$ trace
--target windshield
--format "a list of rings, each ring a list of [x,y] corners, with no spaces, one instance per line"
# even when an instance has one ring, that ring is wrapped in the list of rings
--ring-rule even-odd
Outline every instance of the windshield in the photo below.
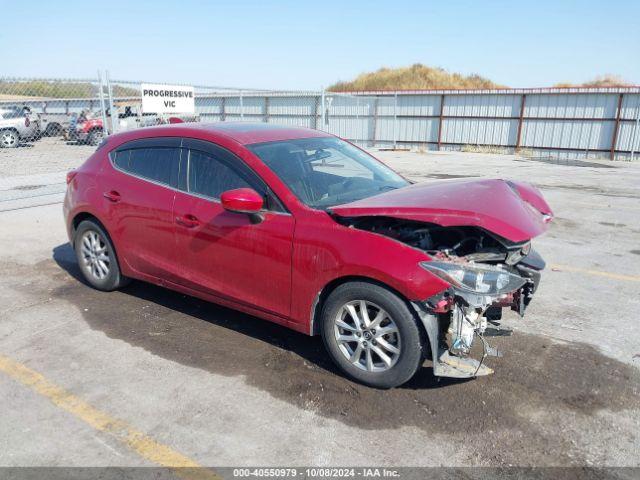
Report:
[[[292,191],[304,203],[315,208],[324,208],[373,196],[385,191],[406,186],[408,182],[392,170],[363,151],[344,141],[333,137],[299,139],[262,143],[248,146]]]

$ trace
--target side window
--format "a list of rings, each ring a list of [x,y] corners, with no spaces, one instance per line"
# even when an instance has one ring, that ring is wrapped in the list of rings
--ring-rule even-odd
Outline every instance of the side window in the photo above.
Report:
[[[25,116],[23,113],[18,110],[8,110],[10,111],[0,112],[0,117],[1,117],[5,119],[11,119],[20,118]]]
[[[120,169],[125,171],[129,171],[129,162],[130,150],[121,150],[112,153],[113,163]]]
[[[180,157],[180,149],[176,148],[156,147],[152,148],[141,148],[117,151],[113,159],[115,165],[120,169],[133,175],[141,177],[173,187],[177,187],[178,168]]]
[[[229,190],[239,188],[251,188],[256,189],[259,193],[264,194],[263,189],[249,183],[247,179],[237,171],[226,164],[226,163],[215,158],[210,154],[194,150],[189,150],[189,155],[188,188],[189,192],[195,193],[209,197],[218,199],[223,192]]]

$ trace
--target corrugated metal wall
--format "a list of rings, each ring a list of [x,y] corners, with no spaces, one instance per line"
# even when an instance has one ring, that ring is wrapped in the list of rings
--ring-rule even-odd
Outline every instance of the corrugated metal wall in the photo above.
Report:
[[[640,150],[640,89],[636,88],[602,89],[598,91],[530,90],[474,93],[449,91],[436,92],[386,93],[378,95],[376,139],[370,143],[376,146],[402,146],[432,149],[459,149],[468,146],[494,147],[508,151],[523,149],[535,150],[538,155],[562,157],[611,157],[613,151],[614,158],[625,159]]]
[[[339,94],[327,92],[260,92],[220,91],[198,86],[195,105],[202,121],[257,121],[322,129],[365,146],[435,149],[459,149],[468,146],[485,146],[511,151],[519,149],[535,150],[537,154],[558,157],[574,157],[597,156],[623,159],[640,157],[640,87],[576,89],[536,89],[465,91],[360,92],[353,94]],[[99,99],[41,99],[23,102],[37,112],[61,113],[99,108]],[[130,82],[129,88],[138,85]]]
[[[271,98],[261,114],[265,121],[319,128],[365,146],[422,148],[427,149],[459,149],[468,146],[489,146],[511,151],[518,149],[535,150],[538,155],[562,157],[612,157],[626,159],[640,150],[640,88],[625,88],[621,89],[596,89],[567,91],[562,89],[542,89],[471,92],[449,91],[425,92],[376,92],[352,94],[325,94],[325,123],[322,125],[322,96],[297,98],[294,94]]]

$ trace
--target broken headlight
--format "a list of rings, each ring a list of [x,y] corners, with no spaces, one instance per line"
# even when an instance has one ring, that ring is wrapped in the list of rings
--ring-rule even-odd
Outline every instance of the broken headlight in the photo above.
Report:
[[[432,261],[418,263],[421,267],[441,278],[455,287],[473,293],[485,295],[495,296],[512,292],[523,286],[527,281],[521,277],[513,274],[497,266],[478,264],[459,264],[450,262]]]

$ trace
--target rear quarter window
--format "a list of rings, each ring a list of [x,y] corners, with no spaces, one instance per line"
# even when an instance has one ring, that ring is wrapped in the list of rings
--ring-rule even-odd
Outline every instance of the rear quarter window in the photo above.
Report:
[[[177,188],[177,178],[178,166],[180,158],[180,149],[174,148],[157,147],[155,148],[143,148],[117,151],[112,154],[113,163],[119,169],[132,175]]]

